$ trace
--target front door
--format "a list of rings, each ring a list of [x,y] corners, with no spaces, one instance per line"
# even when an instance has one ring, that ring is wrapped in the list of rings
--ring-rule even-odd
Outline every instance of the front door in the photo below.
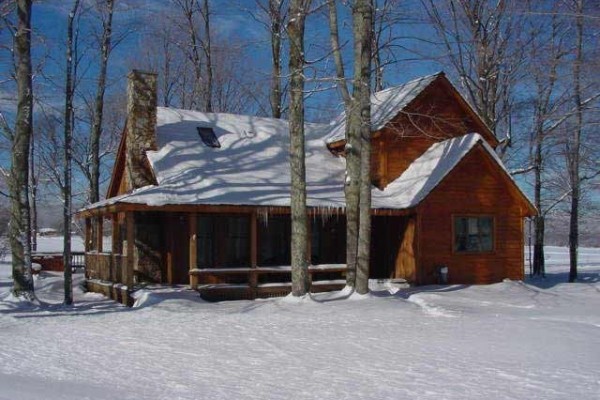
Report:
[[[415,258],[414,253],[415,217],[387,216],[372,216],[371,252],[370,273],[370,279],[390,279],[403,278],[410,282],[415,281]]]

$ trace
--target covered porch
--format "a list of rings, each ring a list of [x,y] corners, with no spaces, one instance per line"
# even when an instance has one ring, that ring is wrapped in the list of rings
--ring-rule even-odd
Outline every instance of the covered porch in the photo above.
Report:
[[[291,225],[288,207],[201,206],[168,206],[154,207],[125,204],[116,204],[100,209],[82,211],[79,216],[86,220],[86,276],[89,290],[101,292],[119,301],[131,304],[131,292],[147,283],[184,284],[199,292],[203,298],[211,301],[283,296],[291,291],[290,249]],[[345,286],[346,264],[346,239],[345,216],[342,209],[332,210],[310,209],[309,269],[312,292],[339,290]],[[405,278],[415,274],[415,216],[394,210],[373,210],[371,278],[376,279]],[[102,247],[103,223],[107,218],[112,224],[112,245],[109,250]]]

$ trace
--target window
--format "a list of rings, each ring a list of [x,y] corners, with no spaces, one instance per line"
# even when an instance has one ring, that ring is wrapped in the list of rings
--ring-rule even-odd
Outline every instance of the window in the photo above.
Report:
[[[244,267],[249,266],[250,256],[250,239],[249,235],[250,231],[249,218],[244,216],[236,216],[234,217],[227,217],[227,231],[225,238],[227,246],[227,252],[223,257],[222,265],[226,267]]]
[[[197,130],[200,137],[203,142],[207,147],[216,148],[220,148],[221,146],[219,141],[215,134],[213,129],[208,127],[197,127]]]
[[[258,265],[263,266],[275,266],[290,265],[291,261],[290,251],[291,229],[291,220],[288,214],[283,216],[270,216],[265,221],[259,222],[258,230],[259,242]]]
[[[200,268],[229,267],[247,267],[250,263],[250,257],[249,218],[245,216],[205,215],[198,216],[197,229],[197,263]]]
[[[331,217],[323,216],[319,216],[311,219],[311,262],[313,265],[326,264],[338,264],[345,263],[346,251],[346,227],[345,218],[335,216]]]
[[[214,217],[210,216],[199,216],[197,224],[197,263],[200,268],[215,267],[215,262],[214,239],[215,235],[214,228]]]
[[[454,248],[456,252],[488,252],[493,250],[493,226],[494,222],[493,217],[488,216],[478,217],[469,217],[459,216],[454,218]]]

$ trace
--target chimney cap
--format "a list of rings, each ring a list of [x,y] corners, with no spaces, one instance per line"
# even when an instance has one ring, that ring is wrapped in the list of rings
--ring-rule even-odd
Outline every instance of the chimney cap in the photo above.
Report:
[[[158,76],[158,74],[153,72],[146,71],[137,69],[133,69],[127,74],[128,78],[138,75],[145,75]]]

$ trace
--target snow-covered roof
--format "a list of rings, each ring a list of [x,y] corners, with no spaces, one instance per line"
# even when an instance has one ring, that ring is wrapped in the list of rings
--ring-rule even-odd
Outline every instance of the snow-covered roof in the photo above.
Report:
[[[118,202],[144,204],[155,206],[170,204],[215,204],[269,206],[289,206],[290,201],[289,134],[288,122],[284,120],[239,115],[209,113],[158,107],[157,112],[157,151],[148,151],[147,155],[159,186],[146,186],[131,193],[107,199],[104,205]],[[343,159],[333,156],[328,150],[323,139],[328,126],[313,124],[306,124],[306,159],[308,202],[309,206],[344,207],[343,181],[345,164]],[[221,147],[208,147],[199,136],[198,128],[212,128]]]
[[[140,204],[152,206],[173,205],[241,205],[273,207],[290,205],[289,129],[286,120],[227,114],[216,114],[159,107],[157,115],[157,151],[148,151],[147,155],[159,184],[148,186],[86,207],[92,209],[118,203]],[[492,148],[477,134],[469,134],[434,144],[410,166],[402,175],[383,190],[372,188],[372,207],[378,209],[407,209],[419,204],[477,143],[481,143],[495,160],[502,165]],[[308,207],[345,208],[344,188],[345,158],[331,155],[324,142],[328,127],[322,125],[306,124],[306,170]],[[212,128],[220,147],[211,147],[204,143],[197,128]]]
[[[394,118],[399,113],[442,73],[440,72],[435,74],[418,78],[401,85],[393,87],[371,94],[371,131],[374,132],[380,130]],[[334,121],[332,129],[326,138],[326,143],[331,143],[345,139],[345,129],[346,121],[345,114],[343,111],[340,116]]]
[[[424,200],[429,193],[439,184],[478,143],[482,144],[484,148],[503,169],[503,164],[494,151],[478,133],[471,133],[463,136],[453,138],[431,145],[429,149],[418,158],[403,172],[401,176],[389,184],[379,196],[389,202],[395,202],[397,208],[401,209],[414,207]]]

